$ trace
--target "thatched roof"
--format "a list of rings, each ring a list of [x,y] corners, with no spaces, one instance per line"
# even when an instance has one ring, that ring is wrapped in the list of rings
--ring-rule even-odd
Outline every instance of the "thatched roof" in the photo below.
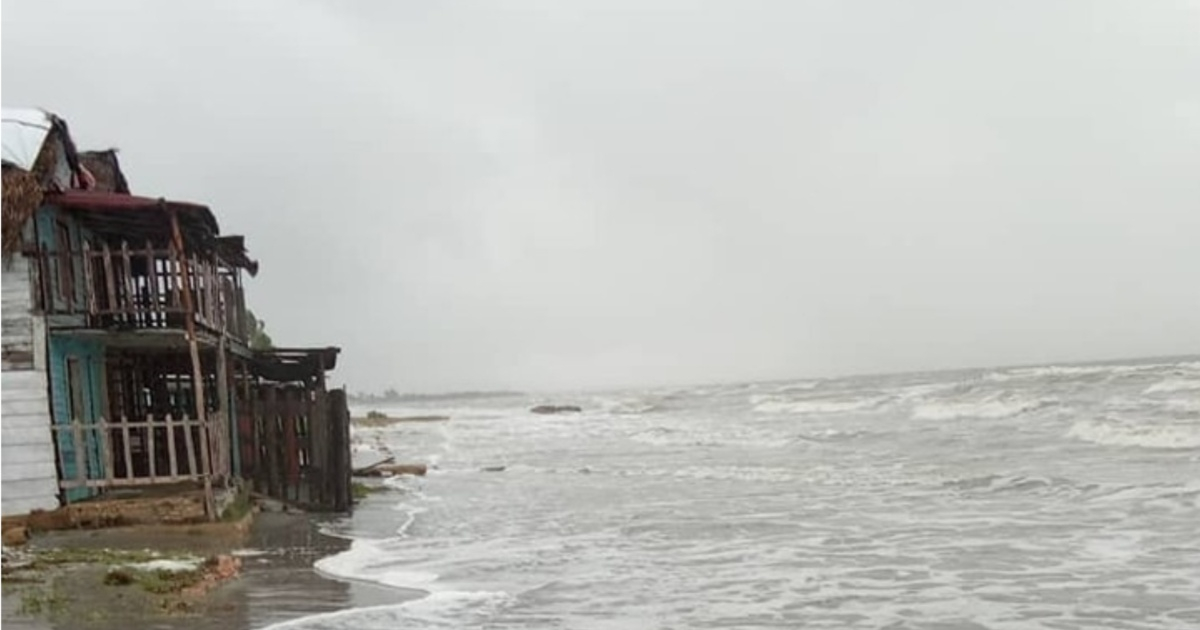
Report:
[[[5,261],[21,249],[25,224],[41,204],[44,192],[35,175],[6,163],[3,167],[2,196],[2,254]]]
[[[5,108],[3,115],[5,134],[3,177],[2,243],[4,260],[8,259],[21,248],[25,226],[41,205],[44,193],[63,191],[71,188],[81,176],[80,163],[66,123],[51,112]]]
[[[91,189],[105,192],[129,194],[130,190],[128,183],[120,167],[116,148],[100,151],[86,151],[79,153],[79,160],[82,166],[91,174],[95,181],[95,186]]]

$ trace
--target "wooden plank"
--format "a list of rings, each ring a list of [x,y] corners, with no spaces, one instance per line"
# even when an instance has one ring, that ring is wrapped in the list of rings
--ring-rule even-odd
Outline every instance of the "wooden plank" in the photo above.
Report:
[[[101,443],[102,455],[104,459],[105,469],[105,480],[113,480],[115,477],[115,463],[113,457],[110,432],[112,429],[112,424],[102,420]]]
[[[179,475],[176,450],[175,425],[171,414],[167,414],[166,419],[169,471],[169,477],[175,477]]]
[[[153,481],[146,477],[137,477],[129,479],[119,478],[110,480],[96,479],[63,480],[58,483],[59,487],[63,489],[71,489],[84,487],[91,488],[126,487],[147,486],[157,484],[165,484],[199,480],[200,476],[181,475],[174,477],[160,477]]]
[[[73,419],[71,425],[74,450],[74,456],[76,467],[76,478],[87,480],[86,456],[83,430],[82,423],[77,420]]]
[[[122,282],[124,286],[125,298],[125,302],[124,309],[128,314],[133,315],[139,310],[137,302],[137,292],[132,272],[130,252],[127,241],[123,240],[121,244],[121,252],[123,265]]]
[[[94,256],[89,243],[85,240],[82,244],[83,270],[84,280],[85,285],[84,288],[86,298],[88,314],[94,317],[97,313],[97,302],[95,293],[94,260]]]
[[[123,423],[122,426],[125,461],[124,464],[125,474],[125,478],[133,478],[134,474],[132,460],[132,451],[130,427],[128,423]]]
[[[109,314],[118,312],[116,300],[116,284],[112,261],[112,253],[107,243],[105,243],[102,250],[103,256],[103,264],[105,276],[105,284],[107,292],[106,305],[106,310]]]
[[[171,259],[167,262],[168,268],[168,272],[166,276],[172,297],[171,304],[173,311],[178,309],[182,306],[181,295],[181,286],[183,282],[182,273],[182,268],[180,264],[180,254],[174,246],[171,249]]]
[[[281,447],[279,439],[280,425],[278,399],[278,387],[268,384],[265,388],[264,415],[266,436],[266,440],[268,495],[278,498],[282,497],[282,484]]]
[[[149,474],[150,479],[153,480],[157,478],[156,447],[156,441],[155,437],[156,429],[153,423],[153,415],[147,415],[147,443]]]
[[[144,429],[148,427],[153,426],[160,428],[164,425],[160,422],[148,422],[140,421],[138,422],[131,422],[111,423],[113,429],[120,429],[121,426],[127,426],[131,429]],[[192,428],[196,428],[200,426],[199,422],[189,418],[185,420],[175,420],[174,424],[178,427],[188,426]],[[61,425],[57,425],[51,428],[55,431],[70,431],[69,427]],[[89,424],[88,427],[93,426]]]
[[[149,306],[148,321],[155,326],[159,326],[163,325],[161,320],[162,316],[159,295],[158,278],[155,254],[153,250],[151,241],[147,240],[146,244],[145,255],[147,267],[147,278],[149,298],[150,302]]]
[[[195,308],[190,290],[184,292],[185,321],[194,378],[193,387],[197,420],[201,421],[201,437],[206,438],[204,421],[207,414],[207,408],[205,403],[203,378],[196,335],[194,318]],[[204,467],[204,490],[206,505],[206,511],[210,520],[217,520],[216,505],[211,482],[211,464],[208,446],[205,441],[201,457]],[[173,241],[178,251],[186,252],[178,218],[178,213],[172,209],[170,215]],[[165,202],[159,202],[165,210]]]
[[[191,425],[185,424],[184,429],[185,448],[186,452],[188,467],[188,474],[193,475],[198,474],[196,446]]]
[[[54,296],[50,286],[51,267],[49,254],[43,246],[39,245],[38,250],[39,267],[38,276],[41,297],[40,306],[43,312],[48,313],[54,311]]]

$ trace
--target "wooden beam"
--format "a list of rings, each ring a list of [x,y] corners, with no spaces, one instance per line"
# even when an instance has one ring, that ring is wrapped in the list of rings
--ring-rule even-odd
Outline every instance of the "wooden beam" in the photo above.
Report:
[[[197,419],[200,423],[201,458],[206,508],[210,522],[217,519],[215,499],[212,486],[210,453],[206,427],[206,409],[203,378],[195,329],[195,313],[191,288],[186,281],[188,274],[188,263],[177,211],[172,208],[170,213],[173,241],[182,265],[181,274],[185,279],[183,294],[186,330],[193,371],[193,390]],[[165,209],[165,201],[160,200],[160,207]]]

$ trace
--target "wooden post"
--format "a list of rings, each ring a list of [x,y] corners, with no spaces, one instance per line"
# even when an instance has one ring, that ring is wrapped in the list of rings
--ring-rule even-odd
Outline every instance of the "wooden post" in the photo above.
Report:
[[[94,317],[97,313],[97,304],[95,292],[96,287],[93,270],[93,255],[89,243],[85,240],[82,245],[83,271],[88,315]]]
[[[211,474],[211,461],[206,426],[206,410],[203,377],[195,328],[194,313],[194,305],[192,301],[192,291],[186,280],[188,276],[188,263],[177,211],[171,208],[170,215],[173,240],[181,266],[181,274],[184,278],[184,289],[182,294],[184,305],[186,330],[193,371],[193,379],[195,410],[200,428],[201,455],[203,482],[207,513],[210,521],[217,520],[215,498],[213,492]],[[160,200],[160,208],[165,207],[165,201]],[[191,436],[189,428],[187,435]]]
[[[151,482],[155,481],[157,477],[156,450],[155,429],[153,414],[148,413],[146,417],[146,422],[148,461],[148,472]]]
[[[125,460],[124,464],[125,476],[126,479],[134,479],[134,472],[132,458],[132,449],[130,423],[127,421],[122,424],[122,434]]]
[[[87,466],[85,448],[85,443],[82,422],[78,419],[71,419],[72,437],[74,444],[74,455],[77,478],[82,481],[84,486],[86,486],[87,474]]]
[[[154,250],[151,242],[147,239],[145,253],[147,268],[147,272],[148,294],[150,303],[147,309],[147,317],[148,325],[153,326],[160,326],[159,313],[160,306],[158,280]]]
[[[233,409],[227,352],[227,333],[223,330],[219,342],[217,361],[217,382],[220,408],[223,412],[229,430],[228,451],[231,457],[228,473],[232,475],[240,475],[240,437],[237,429],[238,423]]]
[[[267,495],[282,499],[281,446],[279,442],[280,432],[279,408],[278,403],[278,387],[273,384],[265,384],[264,388],[265,398],[263,408],[263,417],[265,433],[266,451],[266,465]]]
[[[121,249],[123,267],[122,276],[126,303],[125,308],[131,323],[136,321],[137,312],[138,310],[136,289],[131,266],[131,259],[127,241],[122,240]]]
[[[105,310],[110,314],[115,315],[116,311],[116,288],[114,272],[112,262],[112,253],[107,243],[105,243],[102,248],[103,260],[102,260],[105,276],[106,299]]]
[[[111,444],[111,436],[112,424],[101,419],[101,440],[102,456],[104,460],[105,468],[105,478],[110,484],[115,477],[115,466],[114,457]]]
[[[176,427],[172,414],[168,413],[166,416],[165,421],[167,432],[168,457],[169,473],[172,478],[179,477],[179,472],[177,460],[176,443],[175,433]]]

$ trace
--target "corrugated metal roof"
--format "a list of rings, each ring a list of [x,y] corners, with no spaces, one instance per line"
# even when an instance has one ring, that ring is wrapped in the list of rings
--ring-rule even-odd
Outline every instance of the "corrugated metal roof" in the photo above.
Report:
[[[26,171],[30,171],[53,125],[51,115],[45,111],[29,108],[12,108],[4,107],[0,113],[2,124],[0,128],[0,144],[2,144],[2,158],[4,162],[12,164]]]

